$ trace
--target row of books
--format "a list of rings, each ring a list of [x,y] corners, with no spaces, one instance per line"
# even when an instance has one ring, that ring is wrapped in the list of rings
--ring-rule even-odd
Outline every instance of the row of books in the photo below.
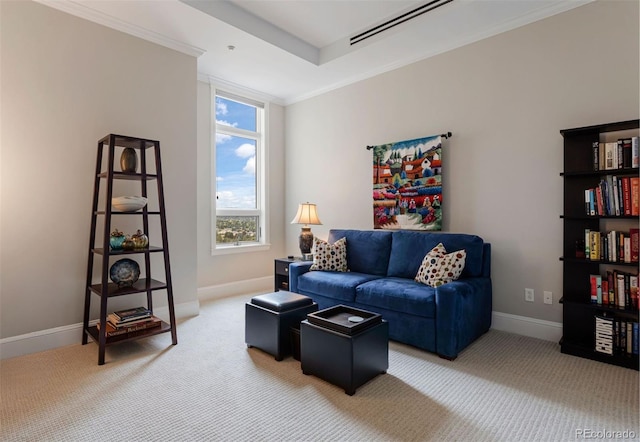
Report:
[[[635,137],[621,138],[616,141],[610,142],[593,142],[592,146],[593,158],[593,166],[595,171],[606,170],[612,170],[626,168],[639,168],[639,139],[636,135]]]
[[[638,310],[639,303],[638,294],[638,275],[630,273],[615,270],[611,271],[606,271],[606,275],[594,274],[590,275],[590,300],[592,304],[595,304],[629,310]]]
[[[585,210],[587,215],[592,216],[607,216],[640,215],[640,177],[636,176],[631,177],[627,176],[620,177],[620,176],[607,175],[602,178],[597,187],[593,188],[585,189],[584,193],[585,197]]]
[[[615,318],[595,315],[595,351],[609,355],[621,355],[630,357],[639,355],[639,323]]]
[[[149,309],[142,307],[136,307],[136,308],[118,311],[116,311],[107,315],[106,330],[107,337],[119,336],[161,326],[161,320],[153,315]],[[100,327],[99,321],[97,325],[98,331]]]
[[[593,231],[589,229],[585,229],[584,247],[585,258],[592,261],[600,261],[614,263],[618,262],[623,263],[632,263],[639,262],[640,258],[640,228],[631,228],[628,233],[613,230],[607,232]]]

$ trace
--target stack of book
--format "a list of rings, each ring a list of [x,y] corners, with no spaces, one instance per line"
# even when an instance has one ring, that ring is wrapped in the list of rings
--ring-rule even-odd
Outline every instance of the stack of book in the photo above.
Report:
[[[119,336],[153,328],[160,327],[161,323],[160,319],[152,315],[151,311],[143,307],[138,307],[131,309],[118,311],[111,313],[107,316],[106,331],[107,337]],[[100,327],[99,321],[97,325],[98,331]]]
[[[602,142],[596,141],[592,143],[593,157],[593,167],[595,171],[604,170],[610,170],[628,168],[637,168],[640,166],[639,137],[635,136],[627,138],[621,138],[616,141]]]
[[[610,355],[621,355],[629,357],[636,357],[639,353],[639,327],[638,322],[629,321],[621,319],[595,315],[595,351]]]

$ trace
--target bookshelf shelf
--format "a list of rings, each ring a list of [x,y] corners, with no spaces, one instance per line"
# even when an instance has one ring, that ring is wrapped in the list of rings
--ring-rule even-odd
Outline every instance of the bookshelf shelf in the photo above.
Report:
[[[171,278],[160,154],[160,143],[156,141],[119,135],[109,134],[98,141],[97,161],[94,179],[94,189],[88,257],[82,343],[87,345],[89,337],[98,344],[98,364],[102,366],[105,362],[105,349],[108,345],[170,332],[173,346],[177,344],[177,335]],[[107,307],[109,298],[146,293],[146,308],[153,315],[153,294],[162,291],[166,293],[169,316],[169,322],[160,321],[160,326],[133,331],[130,329],[118,331],[124,333],[114,336],[107,336]],[[160,235],[153,240],[161,245],[150,245],[142,249],[126,250],[111,250],[110,245],[112,219],[113,215],[130,217],[128,221],[142,224],[142,232],[149,232],[150,222],[159,223]],[[152,202],[158,206],[158,210],[148,210],[147,205],[137,212],[118,212],[113,210],[110,203],[114,192],[114,182],[119,180],[132,181],[140,183],[139,191],[134,191],[146,198],[148,194],[147,182],[154,181],[157,186],[157,196]],[[124,258],[140,260],[140,272],[145,274],[131,285],[121,287],[110,281],[110,261]],[[133,173],[115,169],[116,157],[116,149],[133,148],[140,157],[140,173]],[[90,324],[91,300],[95,294],[100,300],[99,327]],[[159,281],[152,276],[151,255],[161,254],[164,260],[163,272],[154,271],[161,274]],[[147,173],[147,153],[148,148],[152,153],[155,164],[155,173]],[[100,260],[99,273],[95,278],[101,281],[94,284],[94,261],[96,257]],[[104,181],[105,185],[101,193],[101,185]],[[98,205],[104,206],[99,210]]]
[[[633,177],[639,177],[639,169],[628,163],[626,157],[618,164],[614,156],[614,163],[606,167],[605,145],[609,152],[618,141],[640,136],[640,119],[614,123],[561,130],[564,141],[564,171],[559,174],[563,179],[563,212],[560,216],[563,222],[563,254],[560,258],[563,268],[563,293],[560,301],[563,307],[563,337],[559,344],[563,353],[638,370],[638,352],[634,353],[633,342],[638,340],[633,331],[634,323],[637,330],[639,319],[637,297],[634,302],[630,282],[632,276],[638,276],[639,265],[636,260],[622,259],[620,253],[624,254],[624,237],[630,237],[631,230],[638,228],[639,217],[636,211],[625,214],[623,208],[625,202],[622,185],[628,186]],[[602,327],[596,325],[596,318],[604,318],[614,325],[611,340],[612,354],[603,352]],[[607,292],[602,294],[602,286],[592,285],[592,277],[599,275]],[[620,187],[619,199],[614,199],[611,182]],[[613,279],[615,290],[610,288],[611,275],[619,276],[626,286],[619,285],[620,278]],[[612,294],[616,303],[608,304],[608,294],[613,290]],[[613,212],[617,202],[621,213]],[[592,287],[601,288],[599,293],[595,288],[592,298]],[[591,251],[599,256],[589,258]],[[610,343],[605,340],[604,351]],[[587,212],[595,207],[595,212]],[[617,232],[614,236],[608,232]],[[616,254],[615,260],[610,256]]]

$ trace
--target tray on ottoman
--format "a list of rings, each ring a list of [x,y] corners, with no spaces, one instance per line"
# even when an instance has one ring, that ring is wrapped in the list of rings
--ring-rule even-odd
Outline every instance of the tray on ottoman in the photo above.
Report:
[[[307,318],[310,323],[316,325],[344,334],[352,335],[382,322],[382,316],[376,313],[347,306],[340,304],[332,307],[308,314]]]

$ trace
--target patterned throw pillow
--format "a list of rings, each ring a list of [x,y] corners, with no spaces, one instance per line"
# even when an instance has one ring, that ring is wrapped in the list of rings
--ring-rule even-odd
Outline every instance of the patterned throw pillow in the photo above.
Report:
[[[415,278],[416,281],[432,287],[438,287],[449,282],[459,279],[465,265],[466,255],[466,250],[461,250],[447,254],[443,244],[441,242],[426,254]]]
[[[346,238],[342,238],[336,241],[332,244],[318,238],[314,238],[315,251],[312,265],[310,270],[330,271],[347,272],[346,245]]]

